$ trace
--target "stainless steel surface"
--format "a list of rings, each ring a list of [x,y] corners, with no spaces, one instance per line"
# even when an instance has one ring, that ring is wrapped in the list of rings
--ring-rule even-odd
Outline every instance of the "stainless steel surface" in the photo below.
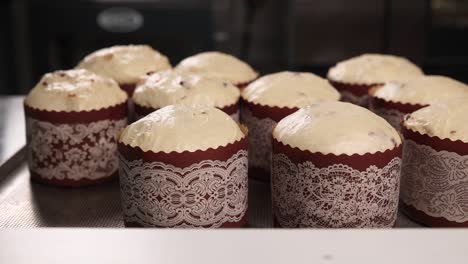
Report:
[[[24,148],[26,141],[24,116],[22,104],[23,104],[23,96],[5,96],[0,98],[0,179],[7,174],[23,160],[25,153]]]
[[[26,164],[22,164],[19,168],[14,171],[7,178],[0,182],[0,228],[11,227],[27,228],[42,227],[123,227],[120,205],[119,188],[117,181],[99,186],[77,189],[67,189],[44,186],[30,181]],[[270,189],[268,184],[255,181],[249,181],[249,209],[248,214],[249,226],[255,228],[272,227],[272,218],[270,198]],[[402,215],[398,216],[397,227],[419,227]]]
[[[120,203],[118,183],[116,182],[99,186],[79,189],[64,189],[47,186],[31,182],[26,164],[24,162],[21,166],[11,173],[7,178],[0,182],[0,227],[19,227],[23,228],[42,227],[124,227],[121,218]]]

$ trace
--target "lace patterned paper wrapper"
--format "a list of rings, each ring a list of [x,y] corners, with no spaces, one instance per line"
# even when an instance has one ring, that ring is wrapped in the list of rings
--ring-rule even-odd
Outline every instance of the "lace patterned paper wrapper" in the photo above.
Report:
[[[281,119],[297,111],[299,108],[285,108],[265,106],[243,100],[241,110],[241,122],[246,125],[249,131],[249,177],[268,182],[270,181],[271,153],[272,152],[271,139],[272,130]]]
[[[468,144],[461,141],[453,141],[449,139],[443,139],[419,133],[403,127],[403,134],[406,139],[403,160],[401,195],[402,206],[404,211],[409,217],[418,222],[428,226],[441,227],[468,227]]]
[[[148,107],[135,104],[135,120],[138,120],[151,113],[159,109],[156,108]],[[235,103],[235,104],[230,105],[219,109],[229,115],[237,122],[239,122],[239,103]]]
[[[340,92],[341,96],[341,101],[352,103],[363,107],[368,108],[369,104],[369,93],[368,95],[370,89],[381,85],[382,84],[357,84],[347,83],[329,80],[330,84],[334,87]]]
[[[393,126],[397,131],[401,131],[401,124],[403,120],[404,115],[408,114],[425,107],[425,105],[413,104],[395,102],[386,100],[373,96],[372,97],[372,90],[369,101],[369,109],[375,113],[383,118]]]
[[[291,228],[390,228],[394,226],[397,217],[402,149],[401,145],[391,150],[369,154],[339,155],[316,153],[301,150],[279,142],[273,138],[272,185],[272,194],[273,210],[276,226]]]
[[[207,228],[230,227],[244,227],[247,222],[246,216],[248,196],[248,182],[247,171],[248,167],[247,140],[245,137],[239,141],[213,149],[167,153],[146,151],[119,143],[121,197],[125,226],[133,227]]]
[[[26,119],[27,149],[28,165],[32,179],[47,184],[68,187],[75,187],[91,185],[110,180],[118,174],[117,138],[119,133],[127,124],[127,102],[115,106],[97,110],[77,112],[61,112],[40,110],[24,105]]]

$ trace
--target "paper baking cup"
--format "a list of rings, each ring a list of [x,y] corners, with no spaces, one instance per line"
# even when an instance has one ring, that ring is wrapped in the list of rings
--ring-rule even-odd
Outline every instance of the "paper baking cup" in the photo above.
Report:
[[[297,111],[300,108],[274,107],[266,106],[242,100],[241,105],[241,122],[246,125],[249,131],[249,177],[266,182],[270,181],[271,154],[272,150],[271,145],[271,136],[274,126],[283,118]]]
[[[144,151],[137,147],[132,147],[119,143],[121,197],[125,223],[127,227],[139,226],[144,227],[188,227],[199,228],[240,227],[245,226],[247,222],[246,216],[248,192],[247,163],[247,141],[245,136],[242,140],[214,149],[166,153],[158,152]]]
[[[155,108],[143,106],[139,105],[135,103],[135,116],[136,120],[140,119],[149,114],[159,109],[160,108]],[[237,122],[239,122],[239,104],[238,102],[236,103],[219,109],[229,115]]]
[[[412,131],[403,125],[402,131],[405,138],[405,145],[403,158],[402,177],[401,195],[402,207],[405,213],[412,219],[427,226],[442,227],[468,227],[468,144],[459,140],[455,141],[427,135]]]
[[[126,92],[129,98],[131,98],[136,88],[136,84],[119,84],[120,88]]]
[[[329,80],[330,84],[334,87],[340,92],[341,96],[341,101],[348,102],[367,108],[369,104],[369,93],[368,95],[370,89],[381,85],[383,84],[355,84],[335,81]]]
[[[325,228],[389,228],[394,226],[397,216],[402,149],[401,145],[390,150],[369,154],[339,155],[316,153],[301,150],[282,143],[273,138],[272,179],[272,197],[275,225],[290,228],[302,227]]]
[[[28,166],[32,179],[44,183],[57,186],[76,187],[95,184],[112,179],[113,176],[117,176],[118,168],[117,145],[117,136],[127,123],[126,113],[127,107],[127,102],[118,105],[98,110],[75,112],[49,111],[36,109],[24,104],[26,120]]]
[[[401,124],[403,120],[403,116],[418,110],[428,105],[402,103],[390,101],[379,98],[372,95],[373,91],[372,89],[370,93],[369,105],[369,109],[376,114],[382,117],[396,129],[399,131],[401,130]]]
[[[126,92],[128,96],[128,100],[127,103],[128,105],[127,110],[127,117],[129,122],[132,122],[134,119],[135,121],[135,112],[134,107],[135,109],[134,103],[132,99],[132,96],[136,88],[136,84],[119,84],[120,88]]]

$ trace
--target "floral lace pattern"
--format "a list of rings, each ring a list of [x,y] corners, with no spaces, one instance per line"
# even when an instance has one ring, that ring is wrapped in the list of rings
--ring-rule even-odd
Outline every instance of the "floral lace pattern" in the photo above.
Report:
[[[454,152],[442,151],[437,151],[428,146],[419,144],[411,140],[406,140],[404,148],[402,175],[401,199],[405,204],[410,205],[432,217],[442,217],[450,221],[459,222],[464,222],[468,221],[468,156],[462,156]]]
[[[360,96],[356,95],[355,94],[348,91],[342,91],[344,90],[340,91],[341,97],[341,101],[348,102],[367,108],[368,107],[369,97],[368,95],[364,95]]]
[[[180,168],[160,162],[145,162],[141,160],[128,161],[120,155],[120,172],[122,201],[125,221],[139,224],[143,226],[174,227],[203,227],[212,228],[219,227],[226,223],[239,222],[245,215],[247,208],[248,182],[247,175],[247,150],[240,150],[226,161],[208,160],[197,163],[185,168]]]
[[[242,112],[242,121],[247,127],[249,131],[248,139],[249,141],[249,167],[255,167],[260,168],[266,171],[270,171],[272,146],[271,141],[271,136],[273,128],[276,124],[276,122],[269,118],[260,119],[256,117],[245,107]]]
[[[401,123],[405,114],[396,109],[376,108],[377,109],[372,109],[373,112],[383,118],[396,129],[398,130],[396,131],[401,131]]]
[[[38,120],[26,117],[27,129],[28,153],[28,163],[31,170],[46,179],[56,179],[61,180],[66,179],[79,180],[84,178],[94,180],[110,176],[117,171],[118,167],[117,148],[117,138],[118,134],[126,125],[126,119],[118,120],[103,120],[89,123],[73,124],[55,124],[48,122]]]
[[[396,221],[399,191],[399,180],[401,164],[401,159],[397,157],[393,158],[383,169],[372,165],[364,171],[359,171],[347,165],[337,164],[319,169],[310,160],[296,165],[285,154],[274,154],[272,168],[272,193],[274,214],[279,224],[283,227],[330,227],[334,228],[343,227],[353,228],[358,227],[392,227]]]

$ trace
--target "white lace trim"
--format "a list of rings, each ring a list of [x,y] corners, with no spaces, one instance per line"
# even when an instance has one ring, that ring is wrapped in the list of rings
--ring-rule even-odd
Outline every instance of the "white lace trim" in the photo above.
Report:
[[[432,217],[442,217],[450,221],[459,222],[468,222],[468,155],[463,156],[454,152],[442,151],[437,151],[430,147],[425,145],[419,144],[411,140],[406,140],[404,150],[403,160],[401,198],[404,203],[410,205]]]
[[[367,108],[368,107],[369,97],[368,95],[364,95],[360,96],[354,94],[354,93],[347,91],[342,90],[340,91],[341,95],[341,101],[348,102]]]
[[[397,157],[393,158],[385,167],[380,169],[375,166],[371,166],[364,171],[359,171],[343,164],[336,164],[323,168],[316,167],[310,160],[296,165],[285,154],[274,154],[273,158],[272,171],[272,190],[273,210],[277,221],[283,227],[392,227],[396,221],[398,202],[401,159]]]
[[[397,131],[401,131],[401,123],[405,114],[396,109],[376,108],[371,110],[373,111],[373,112],[383,118],[394,127]]]
[[[248,139],[249,141],[249,166],[252,167],[260,168],[266,171],[270,171],[271,161],[271,155],[272,149],[271,138],[272,130],[276,123],[273,119],[267,118],[260,119],[255,117],[245,106],[242,111],[242,121],[247,127],[249,131]]]
[[[120,154],[120,173],[121,194],[125,220],[145,226],[174,227],[206,227],[210,228],[219,227],[228,222],[239,222],[245,215],[247,208],[248,182],[247,175],[247,150],[240,150],[226,161],[208,160],[193,164],[185,168],[180,168],[160,162],[145,162],[141,160],[128,161]]]
[[[119,120],[103,120],[95,122],[76,124],[55,124],[26,117],[26,126],[28,146],[28,163],[31,170],[46,179],[56,179],[61,180],[66,179],[79,180],[84,178],[94,180],[110,176],[117,171],[118,167],[117,148],[117,137],[119,132],[126,126],[127,122],[126,118]]]

